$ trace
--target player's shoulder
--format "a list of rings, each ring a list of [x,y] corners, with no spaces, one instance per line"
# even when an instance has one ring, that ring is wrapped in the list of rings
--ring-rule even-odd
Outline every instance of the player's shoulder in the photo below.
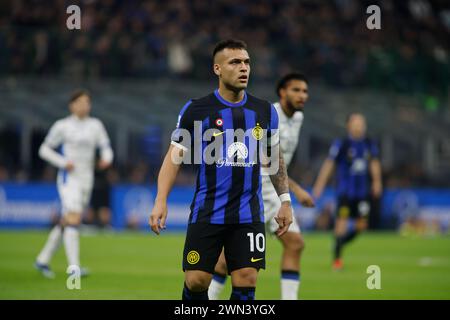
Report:
[[[281,111],[281,104],[278,102],[273,102],[272,104],[274,108],[275,108],[278,113]]]
[[[59,119],[54,122],[53,127],[58,128],[63,128],[67,126],[71,121],[71,116],[66,116],[66,117]]]
[[[345,138],[339,137],[341,138],[335,138],[332,142],[332,148],[340,148],[346,143],[347,139]]]
[[[288,122],[285,116],[283,111],[279,102],[274,102],[272,103],[271,104],[271,109],[276,111],[276,113],[278,116],[280,124]]]
[[[215,96],[213,92],[201,97],[194,98],[190,100],[192,105],[195,106],[209,104],[211,104],[215,102]]]
[[[90,126],[97,128],[102,128],[104,127],[103,123],[99,118],[93,117],[90,116],[87,120]]]
[[[196,98],[193,98],[189,100],[183,105],[181,109],[180,114],[181,115],[189,111],[195,110],[205,106],[209,106],[214,103],[214,96],[212,93],[205,96],[200,97]]]
[[[278,119],[278,114],[275,108],[272,103],[264,99],[259,98],[251,94],[247,93],[247,98],[246,107],[252,109],[260,115],[262,119],[267,119],[268,123],[269,122],[273,119]]]
[[[368,148],[374,150],[378,150],[379,146],[377,140],[369,136],[366,136],[364,141],[367,149]]]
[[[247,92],[247,102],[248,104],[252,104],[260,106],[264,106],[270,110],[273,106],[272,103],[264,99],[259,98]]]
[[[102,123],[102,121],[98,118],[90,116],[88,117],[90,118],[85,119],[90,123],[96,125],[101,125]]]
[[[274,101],[273,106],[277,112],[280,119],[280,122],[287,122],[287,118],[281,106],[280,102],[275,102]],[[301,125],[303,123],[304,117],[304,113],[301,111],[297,111],[291,116],[293,117],[289,120],[292,122],[292,121]]]
[[[332,146],[344,152],[353,146],[354,142],[354,140],[353,140],[347,136],[343,136],[345,137],[336,138],[333,142]]]
[[[304,118],[304,113],[301,111],[296,111],[293,115],[293,119],[297,122],[303,122]]]
[[[376,143],[374,139],[372,137],[368,136],[367,136],[364,138],[364,142],[369,145],[375,144]]]
[[[337,138],[335,139],[334,139],[330,147],[329,154],[330,157],[335,160],[338,158],[339,154],[342,154],[343,139],[341,138]]]

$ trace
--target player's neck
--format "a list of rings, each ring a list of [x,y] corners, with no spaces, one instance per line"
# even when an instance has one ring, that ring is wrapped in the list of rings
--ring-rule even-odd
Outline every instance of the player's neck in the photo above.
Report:
[[[88,118],[88,115],[84,116],[79,116],[73,113],[72,116],[73,118],[79,121],[82,121]]]
[[[234,91],[226,88],[225,86],[219,85],[218,94],[225,100],[232,103],[238,103],[242,101],[244,99],[245,91],[244,89],[238,91]]]
[[[291,118],[294,114],[296,111],[295,109],[291,108],[288,107],[287,103],[280,101],[280,104],[281,108],[286,116],[289,118]]]
[[[348,133],[348,137],[351,141],[352,140],[356,142],[363,141],[365,138],[365,136],[356,136],[349,134]]]

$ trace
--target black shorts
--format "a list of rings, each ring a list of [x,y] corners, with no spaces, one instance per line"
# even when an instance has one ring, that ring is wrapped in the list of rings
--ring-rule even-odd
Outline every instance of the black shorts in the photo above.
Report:
[[[223,247],[229,275],[232,271],[246,267],[252,267],[258,270],[265,267],[265,227],[264,223],[235,224],[226,224],[222,225],[216,224],[198,223],[188,224],[183,256],[183,271],[188,270],[201,270],[212,274]]]
[[[369,199],[349,199],[345,197],[339,197],[338,200],[337,213],[337,217],[342,218],[368,218],[370,213],[371,205]]]

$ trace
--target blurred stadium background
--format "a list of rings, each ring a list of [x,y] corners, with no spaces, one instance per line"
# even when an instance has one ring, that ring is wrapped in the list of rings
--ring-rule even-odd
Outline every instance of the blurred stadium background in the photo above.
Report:
[[[216,0],[213,5],[203,0],[155,1],[87,0],[83,1],[0,0],[0,278],[1,298],[179,298],[181,250],[195,178],[192,170],[183,168],[170,199],[168,229],[176,233],[161,236],[163,240],[127,230],[145,230],[153,199],[157,174],[179,111],[187,99],[203,95],[216,87],[216,80],[211,70],[211,52],[216,41],[234,36],[247,42],[252,60],[252,71],[249,92],[275,102],[275,81],[286,72],[299,69],[309,77],[311,100],[307,103],[298,152],[289,173],[307,188],[312,185],[332,140],[345,133],[344,120],[351,111],[360,111],[368,117],[369,134],[380,144],[385,192],[370,220],[371,233],[357,240],[346,255],[353,261],[344,275],[331,274],[330,256],[332,217],[335,204],[332,185],[314,209],[295,208],[307,240],[301,296],[307,298],[450,298],[450,236],[450,78],[449,61],[450,3],[444,0],[370,1],[346,0],[261,1],[241,0]],[[81,256],[94,271],[89,290],[77,294],[66,291],[62,281],[57,285],[39,278],[31,268],[34,257],[45,240],[47,230],[57,219],[59,207],[55,184],[56,171],[38,157],[37,151],[51,124],[68,113],[67,105],[70,92],[79,87],[90,89],[93,100],[93,115],[102,119],[110,135],[115,155],[114,167],[103,173],[97,172],[91,207],[85,217]],[[279,249],[275,242],[268,249],[274,252],[259,291],[264,298],[277,298],[278,265]],[[374,293],[365,288],[365,268],[370,264],[387,265],[386,287],[393,289]],[[68,30],[66,7],[77,3],[81,8],[82,30]],[[375,3],[381,7],[381,30],[368,30],[366,7]],[[61,254],[56,261],[62,275],[65,261]],[[156,281],[167,275],[167,284]]]

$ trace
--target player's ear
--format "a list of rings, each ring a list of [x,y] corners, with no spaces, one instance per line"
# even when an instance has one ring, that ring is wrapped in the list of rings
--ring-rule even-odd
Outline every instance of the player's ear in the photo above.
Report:
[[[216,64],[213,65],[213,69],[214,73],[218,76],[220,76],[220,65],[216,63]]]

